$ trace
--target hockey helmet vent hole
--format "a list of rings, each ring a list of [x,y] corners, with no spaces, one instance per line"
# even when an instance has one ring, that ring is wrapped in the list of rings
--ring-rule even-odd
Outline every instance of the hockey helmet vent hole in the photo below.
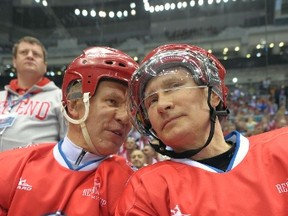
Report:
[[[105,61],[106,64],[112,65],[113,63],[113,61]]]
[[[124,67],[126,67],[126,65],[122,63],[119,63],[119,66]]]

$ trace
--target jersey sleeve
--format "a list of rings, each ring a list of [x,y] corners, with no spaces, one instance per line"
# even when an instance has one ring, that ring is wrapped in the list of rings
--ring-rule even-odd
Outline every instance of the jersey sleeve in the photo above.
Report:
[[[0,153],[0,216],[5,215],[5,212],[9,210],[9,207],[17,188],[22,173],[25,168],[25,164],[30,158],[34,156],[37,151],[37,148],[41,146],[45,147],[51,145],[55,144],[50,144],[46,145],[41,143],[41,145],[37,145],[5,151]]]
[[[24,149],[19,149],[9,150],[1,153],[0,156],[0,189],[1,187],[0,194],[0,215],[5,215],[4,212],[9,209],[9,206],[11,201],[13,197],[13,195],[17,187],[19,180],[19,173],[21,173],[21,169],[23,168],[23,161],[26,159],[22,158],[24,153],[25,155],[26,149],[22,148]]]

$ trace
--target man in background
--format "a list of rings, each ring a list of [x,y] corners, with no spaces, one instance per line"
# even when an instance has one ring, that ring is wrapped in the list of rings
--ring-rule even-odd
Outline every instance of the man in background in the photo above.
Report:
[[[44,76],[47,68],[47,52],[44,46],[38,39],[29,36],[25,36],[15,43],[12,50],[13,60],[13,65],[17,73],[17,78],[10,81],[9,85],[6,85],[4,90],[0,92],[0,152],[10,149],[26,146],[30,144],[55,141],[55,142],[63,138],[66,131],[66,125],[61,110],[61,90],[50,80]]]
[[[130,158],[131,163],[138,169],[139,169],[147,165],[147,161],[146,156],[142,150],[138,149],[134,149],[131,153]]]

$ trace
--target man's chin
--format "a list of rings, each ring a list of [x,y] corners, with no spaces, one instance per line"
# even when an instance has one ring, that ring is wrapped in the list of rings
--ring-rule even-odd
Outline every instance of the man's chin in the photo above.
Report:
[[[123,143],[119,144],[114,142],[106,142],[105,145],[105,147],[100,150],[102,151],[99,151],[100,154],[104,156],[108,156],[109,155],[118,153],[118,151],[119,151],[122,144]]]

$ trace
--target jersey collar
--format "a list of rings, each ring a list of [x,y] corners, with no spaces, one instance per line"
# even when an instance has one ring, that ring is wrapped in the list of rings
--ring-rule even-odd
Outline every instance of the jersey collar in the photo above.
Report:
[[[100,156],[87,152],[83,153],[84,150],[75,144],[66,136],[65,137],[62,141],[61,141],[54,147],[53,152],[55,159],[63,166],[67,168],[72,170],[85,171],[95,170],[99,165],[106,157]]]

